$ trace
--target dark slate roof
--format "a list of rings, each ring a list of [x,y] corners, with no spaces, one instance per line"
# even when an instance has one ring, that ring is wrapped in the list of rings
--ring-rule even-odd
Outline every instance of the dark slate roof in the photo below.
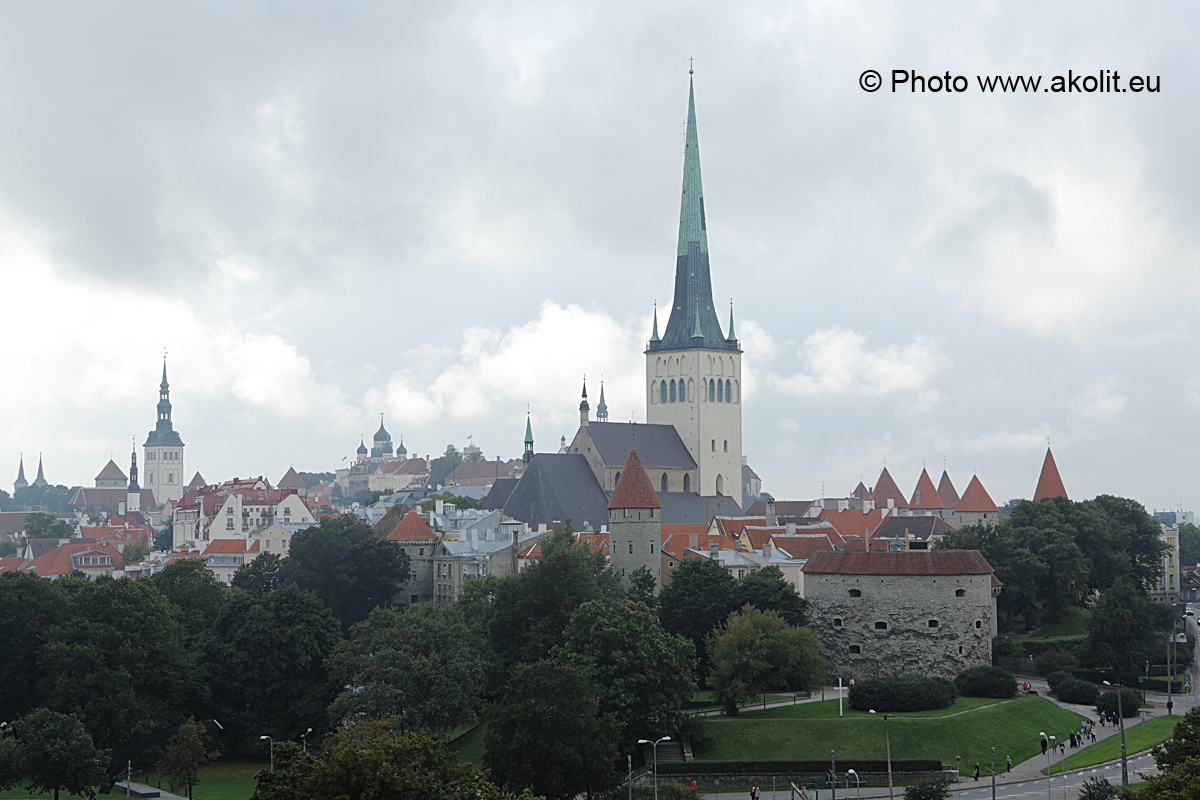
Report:
[[[744,512],[732,497],[724,496],[703,496],[690,492],[659,492],[658,497],[662,505],[662,524],[697,523],[709,524],[715,516],[730,517],[740,517]]]
[[[664,424],[650,424],[589,422],[588,432],[603,462],[610,466],[623,466],[636,443],[641,462],[648,468],[662,467],[695,468],[696,463],[680,438],[675,426]]]
[[[806,573],[920,575],[951,575],[989,574],[994,571],[979,551],[945,551],[856,552],[844,551],[831,552],[827,551],[815,552],[801,569]]]
[[[527,466],[523,475],[504,504],[503,514],[531,525],[564,522],[570,518],[576,528],[582,528],[584,522],[598,526],[608,520],[608,497],[598,482],[585,457],[580,454],[535,454]]]
[[[171,429],[162,429],[160,428],[150,432],[146,441],[143,447],[168,446],[184,446],[179,433]]]
[[[872,538],[889,540],[898,539],[904,539],[906,529],[910,539],[928,540],[931,535],[942,536],[956,529],[939,516],[899,516],[889,515],[872,534]]]
[[[488,494],[482,502],[481,509],[486,511],[497,510],[503,510],[505,504],[519,482],[518,478],[497,478],[493,484]]]

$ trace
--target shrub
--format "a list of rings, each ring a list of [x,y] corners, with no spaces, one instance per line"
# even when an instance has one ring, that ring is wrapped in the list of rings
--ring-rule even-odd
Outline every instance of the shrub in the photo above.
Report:
[[[1070,672],[1060,670],[1049,673],[1046,678],[1051,690],[1057,692],[1060,685],[1063,681],[1075,679]]]
[[[851,709],[862,711],[874,710],[880,712],[921,711],[948,707],[954,700],[957,694],[954,684],[945,679],[924,677],[915,675],[906,675],[862,680],[851,686],[848,699]]]
[[[1090,682],[1074,678],[1069,678],[1060,682],[1056,691],[1061,702],[1085,705],[1090,705],[1096,702],[1099,692],[1098,686]]]
[[[1116,788],[1106,779],[1102,777],[1093,777],[1082,784],[1080,791],[1078,796],[1079,800],[1115,800],[1118,795]]]
[[[1068,650],[1058,649],[1039,656],[1037,662],[1040,670],[1050,672],[1076,669],[1079,665],[1079,661],[1076,655]]]
[[[954,681],[954,685],[959,695],[966,697],[1006,698],[1015,697],[1017,690],[1016,680],[1008,671],[998,667],[982,666],[966,670],[959,674]]]
[[[1127,718],[1137,716],[1139,712],[1142,697],[1140,692],[1122,687],[1120,703],[1123,716]],[[1104,691],[1096,701],[1096,709],[1114,717],[1118,712],[1118,704],[1117,691]]]
[[[1014,642],[1006,636],[998,636],[993,637],[992,648],[993,657],[1004,656],[1012,656],[1016,655],[1016,646]]]
[[[905,800],[947,800],[950,793],[950,783],[948,779],[938,776],[931,776],[905,788],[904,796]]]

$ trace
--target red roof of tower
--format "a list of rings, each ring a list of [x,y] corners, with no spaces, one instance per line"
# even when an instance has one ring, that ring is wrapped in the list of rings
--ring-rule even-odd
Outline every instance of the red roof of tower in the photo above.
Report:
[[[1033,498],[1036,501],[1048,497],[1061,496],[1065,498],[1068,496],[1058,471],[1052,452],[1048,447]]]
[[[946,504],[946,508],[956,508],[960,498],[947,472],[944,470],[937,488],[938,494]]]
[[[291,489],[291,488],[307,490],[307,485],[294,469],[294,467],[290,467],[278,484],[276,488],[283,489]]]
[[[111,458],[100,473],[96,475],[95,480],[127,480],[127,476]]]
[[[977,476],[973,476],[971,481],[955,508],[955,512],[993,512],[998,513],[998,508],[984,488]]]
[[[398,540],[403,539],[429,541],[437,539],[437,535],[433,532],[418,513],[414,511],[410,511],[393,529],[385,538],[391,540]]]
[[[916,509],[936,509],[947,508],[934,486],[926,470],[923,469],[915,489],[911,503],[909,507]]]
[[[887,508],[889,499],[893,501],[893,506],[899,508],[905,508],[909,505],[885,466],[882,471],[871,496],[876,508]]]
[[[851,494],[852,497],[859,499],[868,499],[872,496],[865,486],[861,480]]]
[[[630,452],[617,484],[607,506],[608,509],[643,508],[662,508],[661,503],[634,447]]]

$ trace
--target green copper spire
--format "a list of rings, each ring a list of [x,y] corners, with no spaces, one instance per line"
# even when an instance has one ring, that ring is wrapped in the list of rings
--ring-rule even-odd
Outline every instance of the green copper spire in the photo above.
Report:
[[[659,342],[660,339],[658,331],[657,318],[657,309],[655,304],[654,314],[653,321],[653,328],[652,335],[650,341],[653,342]]]
[[[699,303],[697,300],[694,326],[692,336],[694,338],[703,338],[704,334],[701,328],[699,307]]]
[[[685,157],[679,234],[677,256],[688,256],[688,242],[697,242],[701,253],[708,253],[705,215],[704,210],[693,85],[689,78],[689,99],[686,132]]]
[[[531,428],[531,420],[527,414],[527,428],[524,441],[527,444],[532,444],[534,440]]]
[[[736,341],[737,338],[735,334],[733,311],[733,306],[731,301],[727,341]]]

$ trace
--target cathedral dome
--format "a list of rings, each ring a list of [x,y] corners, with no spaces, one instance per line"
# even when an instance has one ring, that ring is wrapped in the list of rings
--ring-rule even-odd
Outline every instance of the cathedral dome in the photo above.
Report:
[[[359,456],[363,456],[367,455],[368,451],[364,444],[360,439],[360,445],[356,451]]]

